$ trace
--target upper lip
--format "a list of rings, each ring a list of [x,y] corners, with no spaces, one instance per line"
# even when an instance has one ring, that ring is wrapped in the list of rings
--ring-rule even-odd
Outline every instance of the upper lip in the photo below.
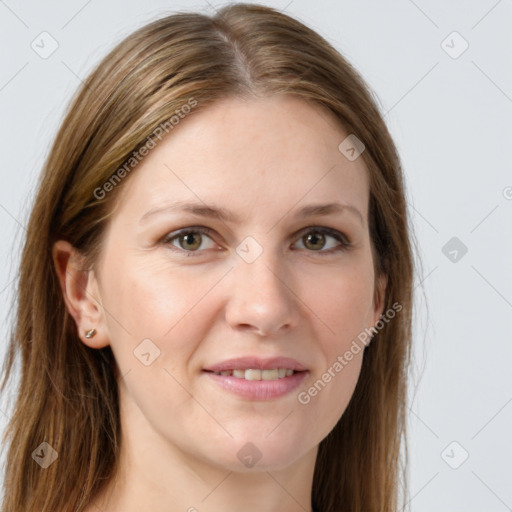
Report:
[[[217,372],[229,370],[234,370],[257,369],[264,370],[282,368],[291,369],[297,371],[303,371],[308,369],[294,359],[287,357],[260,358],[252,356],[247,357],[234,358],[205,367],[204,370]]]

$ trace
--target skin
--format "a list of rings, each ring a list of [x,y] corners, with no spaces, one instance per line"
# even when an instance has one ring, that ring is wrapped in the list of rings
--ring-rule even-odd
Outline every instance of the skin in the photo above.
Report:
[[[360,332],[376,324],[382,312],[382,297],[374,301],[375,279],[367,217],[369,195],[368,172],[362,158],[350,162],[337,148],[347,135],[330,112],[291,96],[251,99],[226,99],[188,116],[148,154],[127,179],[105,236],[105,243],[96,270],[79,272],[80,258],[69,244],[61,240],[54,245],[54,257],[67,307],[74,318],[83,343],[94,349],[111,345],[119,370],[120,410],[123,434],[120,473],[93,501],[86,512],[177,511],[260,510],[285,512],[310,511],[313,474],[318,446],[344,413],[359,378],[363,349],[305,406],[298,401],[298,393],[308,389],[350,346]],[[269,400],[249,400],[224,391],[202,371],[207,365],[242,355],[293,357],[309,369],[302,386],[281,398]],[[239,224],[177,212],[156,213],[139,224],[141,217],[155,206],[189,200],[225,207],[241,217]],[[305,205],[336,202],[353,205],[361,216],[351,211],[299,219],[293,213]],[[328,227],[343,233],[351,242],[351,248],[333,252],[341,243],[327,234],[323,241],[309,241],[305,235],[319,233],[309,227]],[[133,353],[142,340],[150,338],[161,354],[147,367]],[[248,235],[255,239],[263,252],[250,264],[235,251]],[[165,243],[163,237],[180,229],[200,226],[212,228],[212,233]],[[243,465],[236,454],[248,442],[252,442],[263,456],[252,469]],[[93,327],[99,332],[88,341],[83,333]]]

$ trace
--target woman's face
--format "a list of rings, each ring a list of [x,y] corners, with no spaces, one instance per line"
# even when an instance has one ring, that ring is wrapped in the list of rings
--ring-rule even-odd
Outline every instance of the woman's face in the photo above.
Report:
[[[374,274],[367,215],[369,196],[367,171],[362,158],[350,160],[337,148],[347,136],[329,113],[296,98],[283,96],[256,100],[227,99],[189,115],[138,164],[129,178],[107,230],[102,255],[92,281],[102,307],[98,334],[110,343],[118,365],[122,422],[145,440],[157,438],[170,448],[195,459],[235,471],[248,471],[256,460],[258,468],[278,469],[312,453],[340,419],[352,395],[360,372],[363,349],[348,361],[343,357],[361,332],[375,325],[383,310],[374,300]],[[226,365],[238,369],[236,376],[216,375],[207,370],[233,358],[256,358],[252,361]],[[306,370],[281,379],[283,372],[270,370],[297,366]],[[307,392],[330,369],[331,379],[312,392]],[[323,208],[311,214],[304,208],[338,203],[341,208]],[[341,371],[333,370],[340,356],[345,362]],[[270,358],[288,358],[293,360],[264,363]],[[197,212],[184,209],[193,203]],[[269,370],[243,373],[243,369]],[[258,383],[244,378],[264,378]]]

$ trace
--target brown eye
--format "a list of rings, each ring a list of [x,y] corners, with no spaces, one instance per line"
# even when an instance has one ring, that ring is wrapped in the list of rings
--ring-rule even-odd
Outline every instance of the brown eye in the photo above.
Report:
[[[310,229],[299,239],[304,247],[310,251],[317,252],[323,254],[331,254],[340,251],[346,250],[352,245],[344,234],[336,230],[329,228],[320,227],[316,228]],[[338,243],[333,243],[331,240],[333,240]]]
[[[200,247],[202,241],[201,237],[202,235],[195,232],[191,232],[183,235],[179,235],[177,238],[181,247],[186,250],[195,250]]]
[[[212,231],[208,228],[187,228],[168,234],[162,241],[162,243],[166,244],[188,256],[202,253],[204,249],[210,249],[216,247],[213,241],[209,235]],[[208,240],[210,244],[208,247]]]
[[[325,236],[322,234],[317,232],[313,232],[308,234],[303,237],[304,245],[308,248],[313,250],[317,250],[322,249],[325,244]]]

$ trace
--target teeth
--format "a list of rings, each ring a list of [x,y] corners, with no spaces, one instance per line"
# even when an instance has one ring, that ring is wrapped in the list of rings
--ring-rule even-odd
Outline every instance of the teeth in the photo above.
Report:
[[[263,370],[257,369],[235,370],[227,370],[219,372],[212,372],[218,375],[227,376],[233,376],[238,378],[242,378],[248,380],[275,380],[283,378],[290,376],[294,374],[294,370],[290,369],[282,368],[277,368],[275,369],[271,369]]]
[[[262,371],[258,369],[249,369],[245,370],[245,379],[248,380],[261,380],[262,378]]]
[[[274,369],[270,370],[265,370],[261,371],[261,379],[264,380],[274,380],[278,379],[278,369]]]

